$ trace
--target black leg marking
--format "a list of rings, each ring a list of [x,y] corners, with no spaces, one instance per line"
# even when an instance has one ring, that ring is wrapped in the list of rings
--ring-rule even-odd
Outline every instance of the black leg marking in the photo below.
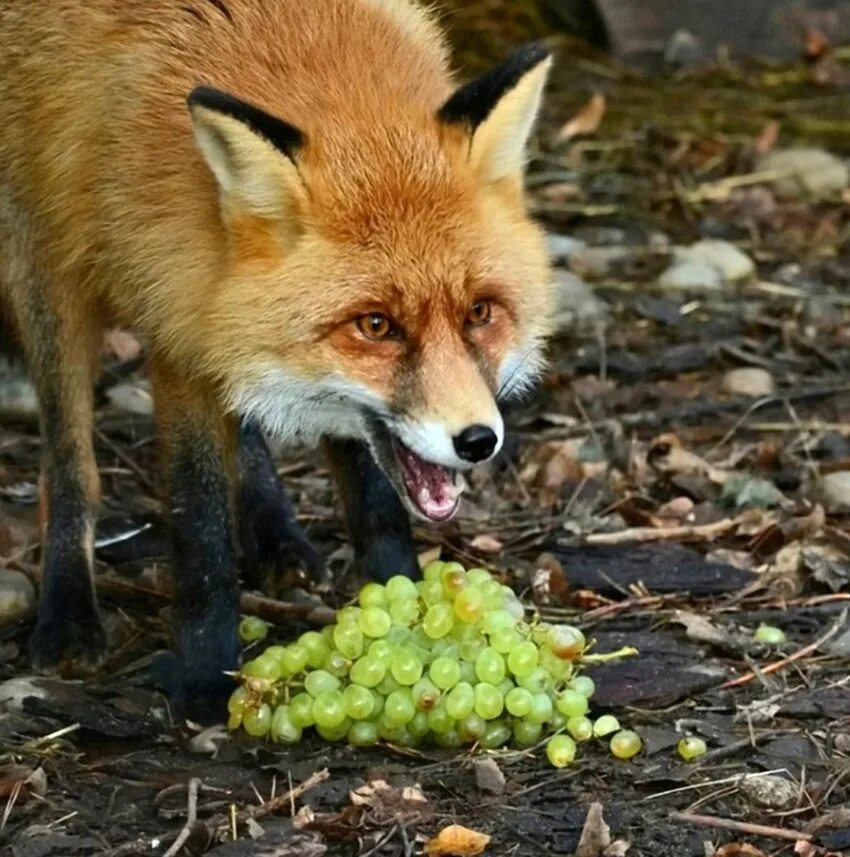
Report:
[[[338,481],[347,516],[350,535],[354,548],[358,572],[371,579],[384,582],[394,575],[400,574],[416,579],[420,576],[408,514],[391,483],[375,462],[366,445],[357,441],[331,440],[326,444]]]
[[[296,521],[292,505],[277,477],[269,449],[259,428],[251,423],[244,423],[239,430],[239,478],[238,511],[243,576],[249,586],[260,589],[268,573],[280,573],[296,568],[302,568],[315,578],[319,578],[323,565],[322,559],[310,543]]]

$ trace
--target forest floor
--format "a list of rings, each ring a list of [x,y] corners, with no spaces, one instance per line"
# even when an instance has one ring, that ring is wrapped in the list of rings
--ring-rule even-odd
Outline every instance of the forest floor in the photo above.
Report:
[[[551,235],[562,302],[551,365],[540,391],[508,413],[511,435],[498,465],[476,476],[457,520],[441,529],[416,529],[422,553],[487,565],[544,615],[578,623],[602,650],[632,643],[641,654],[631,660],[595,668],[594,711],[612,713],[640,733],[645,751],[628,763],[611,758],[603,742],[583,745],[575,765],[556,771],[540,751],[487,753],[504,775],[504,784],[480,784],[482,754],[389,748],[355,751],[309,739],[289,749],[172,722],[148,669],[156,652],[169,646],[169,595],[155,482],[153,428],[143,372],[128,341],[114,337],[100,388],[96,442],[106,498],[98,530],[98,588],[114,644],[103,673],[84,683],[28,679],[26,619],[0,630],[0,853],[16,857],[165,854],[187,820],[187,799],[196,797],[195,821],[184,854],[309,856],[421,854],[422,843],[452,822],[491,836],[487,855],[574,855],[592,805],[600,805],[612,844],[601,835],[595,806],[579,853],[654,857],[850,854],[850,68],[841,52],[814,43],[800,66],[717,67],[648,79],[589,55],[563,58],[552,89],[529,178],[535,208]],[[7,415],[0,422],[0,565],[38,580],[35,536],[39,439],[32,421]],[[279,460],[307,534],[332,562],[336,608],[357,590],[331,483],[319,456],[289,451]],[[702,735],[710,753],[687,765],[674,753],[682,734]],[[788,641],[766,648],[752,639],[761,622],[782,628]],[[271,634],[283,641],[308,627],[284,621]],[[268,595],[286,602],[300,596],[286,580]]]

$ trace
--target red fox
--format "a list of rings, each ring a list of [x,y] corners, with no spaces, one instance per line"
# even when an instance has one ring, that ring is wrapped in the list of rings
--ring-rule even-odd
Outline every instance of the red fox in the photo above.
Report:
[[[496,456],[505,435],[498,403],[534,382],[554,304],[543,234],[527,214],[522,191],[526,152],[552,59],[543,45],[526,45],[478,81],[455,85],[446,41],[432,14],[411,0],[44,0],[32,3],[0,0],[0,295],[38,392],[42,411],[44,547],[40,608],[31,647],[35,668],[46,671],[96,667],[108,647],[92,587],[93,533],[99,486],[92,443],[93,385],[104,328],[114,324],[137,332],[148,349],[172,538],[178,616],[174,697],[202,714],[229,689],[224,672],[238,666],[238,574],[240,547],[252,565],[272,562],[283,553],[314,569],[319,560],[298,526],[272,466],[264,437],[326,445],[339,484],[360,572],[378,579],[418,572],[408,515],[444,522],[457,510],[462,471]]]

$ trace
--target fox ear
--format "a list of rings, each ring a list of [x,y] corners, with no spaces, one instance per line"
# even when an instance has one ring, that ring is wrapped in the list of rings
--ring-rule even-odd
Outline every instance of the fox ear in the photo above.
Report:
[[[525,167],[527,145],[542,99],[542,95],[552,58],[547,48],[540,43],[532,43],[522,47],[501,64],[483,76],[461,87],[438,112],[439,119],[446,123],[465,125],[472,137],[470,160],[485,182],[496,182],[506,179],[520,180]]]
[[[212,88],[198,87],[187,97],[196,141],[221,190],[224,203],[236,206],[242,213],[271,218],[291,218],[294,200],[302,189],[302,182],[295,163],[296,156],[304,143],[304,136],[298,129],[231,95]]]

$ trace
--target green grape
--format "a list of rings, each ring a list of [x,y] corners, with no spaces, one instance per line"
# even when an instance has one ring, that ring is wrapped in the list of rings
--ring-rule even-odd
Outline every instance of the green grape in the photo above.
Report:
[[[484,598],[484,607],[485,611],[504,611],[504,598],[501,589],[501,585],[496,580],[492,580],[480,587]]]
[[[359,658],[363,652],[365,643],[363,634],[360,630],[357,624],[338,624],[334,632],[334,643],[338,651],[347,658],[352,659]]]
[[[388,672],[383,681],[378,686],[376,689],[378,693],[385,697],[389,696],[389,694],[397,690],[401,689],[402,686],[395,680],[389,672]]]
[[[417,627],[410,632],[407,642],[412,646],[420,648],[429,652],[434,644],[434,640],[426,634],[422,627]]]
[[[418,746],[421,742],[421,738],[413,735],[407,727],[401,727],[398,732],[397,738],[393,743],[401,747],[413,748]]]
[[[678,752],[682,759],[689,762],[702,756],[707,753],[707,746],[704,740],[695,736],[690,736],[681,739],[677,746]]]
[[[386,697],[384,705],[384,716],[389,723],[400,725],[406,725],[414,718],[416,711],[412,698],[410,690],[407,688],[394,691]]]
[[[261,640],[267,636],[270,626],[264,621],[258,617],[254,616],[246,616],[241,621],[239,625],[238,631],[240,639],[245,643],[249,643]]]
[[[349,605],[337,611],[337,625],[352,625],[356,626],[361,610],[359,606]],[[336,631],[334,630],[334,636]]]
[[[538,650],[533,642],[525,641],[510,650],[508,656],[507,663],[508,667],[513,674],[518,677],[529,675],[538,666],[539,654]]]
[[[420,591],[420,597],[426,606],[431,606],[444,603],[444,596],[442,584],[438,581],[428,581],[423,584]]]
[[[371,719],[353,722],[348,731],[346,736],[350,745],[357,747],[364,747],[376,745],[379,739],[377,726]]]
[[[584,635],[577,627],[565,626],[552,626],[546,636],[546,645],[556,656],[562,659],[574,660],[580,656],[586,646],[586,640]]]
[[[418,600],[408,601],[404,600],[390,602],[389,608],[389,612],[392,622],[397,625],[406,626],[411,626],[419,619],[420,613],[420,608]]]
[[[391,615],[387,610],[377,606],[372,606],[368,607],[364,607],[359,617],[358,624],[360,631],[366,636],[372,638],[382,638],[388,633],[392,626],[393,622]]]
[[[551,677],[556,682],[565,682],[571,678],[573,670],[573,662],[569,660],[563,660],[559,658],[548,648],[543,648],[539,653],[539,666],[543,668]]]
[[[431,664],[429,670],[429,676],[432,682],[441,690],[448,690],[459,682],[461,674],[461,670],[460,665],[457,660],[443,657],[438,657]]]
[[[521,638],[518,632],[512,628],[501,628],[494,632],[490,637],[490,645],[493,649],[502,654],[507,654],[517,647],[521,644]]]
[[[390,603],[401,601],[410,601],[414,602],[418,599],[419,595],[415,582],[409,578],[402,575],[396,575],[389,579],[385,586],[386,596]]]
[[[334,691],[338,690],[341,686],[341,681],[335,676],[323,670],[316,670],[311,672],[306,676],[304,684],[306,692],[315,699],[320,693]]]
[[[306,649],[297,643],[293,643],[285,648],[281,657],[281,663],[290,676],[304,671],[308,664],[308,653]]]
[[[383,713],[377,720],[377,729],[379,737],[383,740],[395,744],[405,739],[403,734],[407,731],[403,725],[390,722]]]
[[[538,666],[528,674],[517,678],[517,684],[533,693],[538,693],[546,691],[552,686],[552,681],[550,675],[543,668]]]
[[[389,601],[388,594],[383,586],[379,583],[371,582],[362,587],[359,593],[358,601],[361,608],[382,607],[386,605]]]
[[[786,635],[780,628],[762,623],[759,625],[754,634],[754,638],[756,641],[770,645],[778,645],[786,641]]]
[[[430,652],[435,660],[438,657],[446,657],[456,660],[460,659],[461,646],[450,636],[433,641],[430,647]]]
[[[241,670],[241,674],[246,677],[262,679],[270,681],[275,681],[279,679],[281,672],[281,666],[279,661],[274,658],[266,658],[263,654],[257,658],[245,664]]]
[[[548,721],[548,731],[553,732],[558,732],[565,729],[568,718],[555,708],[553,702],[553,712]]]
[[[574,761],[576,753],[576,745],[572,738],[565,735],[558,735],[550,739],[546,746],[547,757],[552,765],[558,768],[563,768],[570,764]]]
[[[570,688],[580,693],[589,699],[592,697],[595,691],[595,684],[592,678],[585,676],[577,676],[570,681]]]
[[[511,734],[511,728],[504,720],[496,720],[487,724],[486,730],[480,739],[481,746],[486,749],[496,749],[504,746],[510,740]]]
[[[410,628],[394,625],[384,639],[392,646],[395,646],[404,644],[410,641],[412,637],[412,632]]]
[[[247,705],[250,698],[248,690],[243,686],[239,686],[231,695],[228,701],[228,712],[231,714],[237,713],[241,715]]]
[[[429,727],[431,732],[437,735],[447,732],[455,727],[455,721],[448,713],[442,700],[438,704],[427,713]]]
[[[435,734],[434,739],[435,743],[442,748],[447,749],[457,749],[461,747],[463,743],[459,734],[454,728],[445,732]]]
[[[457,724],[457,730],[459,735],[464,743],[475,743],[479,741],[484,734],[488,725],[486,720],[473,712]]]
[[[480,682],[488,683],[493,685],[497,685],[505,678],[506,670],[504,657],[492,648],[488,647],[480,653],[475,662],[476,674]]]
[[[411,721],[407,724],[407,728],[411,735],[418,738],[423,738],[429,733],[429,728],[427,712],[422,710],[418,710]]]
[[[446,563],[441,571],[440,577],[445,597],[451,600],[455,599],[459,593],[463,591],[468,587],[468,583],[465,572],[460,564],[454,563]]]
[[[460,663],[460,680],[473,684],[477,683],[477,678],[474,661],[466,660],[462,660]]]
[[[531,692],[524,688],[518,687],[510,691],[505,698],[505,705],[508,713],[515,717],[526,717],[532,709],[534,696]]]
[[[293,697],[289,706],[289,713],[290,719],[295,726],[302,729],[313,726],[315,722],[312,712],[313,699],[307,692],[302,692]]]
[[[312,631],[303,633],[299,638],[298,642],[307,652],[308,659],[307,663],[310,669],[317,669],[321,668],[330,649],[328,642],[322,634]]]
[[[242,725],[243,719],[243,710],[233,712],[229,713],[227,724],[227,728],[229,731],[233,731],[237,729]]]
[[[293,723],[290,714],[289,707],[285,705],[281,705],[275,709],[272,720],[270,730],[270,735],[273,741],[280,743],[293,744],[298,743],[302,737],[302,729]]]
[[[369,644],[366,652],[366,656],[376,658],[382,661],[388,661],[392,656],[396,648],[387,639],[376,639]]]
[[[626,760],[630,759],[641,751],[642,747],[642,742],[639,736],[635,732],[628,730],[624,730],[614,734],[610,741],[610,750],[615,757],[622,760]]]
[[[412,690],[412,697],[415,705],[418,710],[426,712],[434,708],[440,700],[440,691],[434,683],[429,678],[422,678],[413,685]]]
[[[378,686],[383,682],[387,672],[386,663],[379,658],[371,655],[367,655],[358,659],[351,667],[349,675],[351,681],[366,688],[373,688]]]
[[[504,700],[498,689],[491,684],[481,682],[475,686],[475,712],[480,716],[486,720],[492,720],[500,716],[504,709]]]
[[[455,624],[449,636],[450,639],[459,644],[478,638],[480,631],[476,624],[467,624],[462,621]]]
[[[334,645],[333,641],[333,637],[335,629],[335,625],[329,625],[322,628],[320,634],[324,639],[328,649],[332,649]]]
[[[435,582],[441,584],[441,573],[445,563],[438,561],[432,561],[423,569],[423,578],[424,582],[429,583]]]
[[[515,742],[521,747],[529,747],[535,745],[541,740],[543,728],[542,724],[536,723],[531,723],[527,720],[523,719],[514,721],[513,729]]]
[[[531,711],[527,714],[525,719],[529,722],[542,724],[548,721],[552,717],[554,709],[552,700],[546,692],[532,695],[532,706]]]
[[[488,635],[492,635],[501,629],[513,629],[516,624],[516,620],[508,613],[502,609],[495,609],[485,613],[481,622],[482,628]]]
[[[268,704],[263,703],[257,707],[250,707],[245,709],[242,718],[242,724],[247,734],[253,737],[263,737],[268,734],[272,721],[272,710]]]
[[[342,692],[345,714],[353,720],[364,720],[371,717],[372,712],[374,708],[374,699],[372,691],[358,684],[349,684]]]
[[[375,720],[383,715],[385,697],[376,691],[373,694],[373,709],[368,719]]]
[[[511,678],[507,677],[500,681],[496,686],[503,698],[506,698],[509,693],[516,687]]]
[[[438,603],[430,606],[422,621],[422,629],[426,635],[432,639],[438,639],[444,637],[451,631],[454,624],[454,613],[451,605],[446,603]]]
[[[449,692],[446,697],[445,706],[447,712],[454,720],[462,720],[473,712],[475,700],[475,693],[472,685],[464,682],[459,682]]]
[[[345,739],[351,727],[352,722],[349,718],[345,717],[339,725],[334,727],[322,726],[317,726],[316,731],[324,740],[332,743],[341,741]]]
[[[422,678],[423,666],[422,662],[416,654],[408,648],[400,648],[394,655],[390,663],[390,669],[392,676],[399,685],[406,686],[412,686]]]
[[[568,719],[566,725],[567,730],[574,740],[581,742],[589,740],[593,737],[593,724],[586,716],[575,716]]]
[[[476,661],[481,652],[487,647],[486,641],[479,636],[462,642],[460,648],[460,655],[463,660],[472,662]]]
[[[274,660],[281,664],[282,664],[284,654],[287,647],[280,645],[273,645],[265,649],[261,656],[270,660]]]
[[[453,608],[455,615],[461,622],[469,624],[475,624],[480,620],[483,614],[484,603],[484,599],[479,589],[470,587],[459,592],[455,598]]]
[[[557,703],[557,707],[559,711],[569,718],[581,716],[585,715],[589,708],[587,697],[580,693],[574,690],[566,689],[558,696]]]
[[[325,671],[339,678],[344,678],[349,674],[350,668],[350,660],[337,651],[332,651],[329,652],[323,666]]]
[[[325,691],[320,693],[314,698],[312,711],[316,726],[332,730],[338,728],[347,718],[343,696],[339,691]]]
[[[490,572],[482,568],[475,568],[467,570],[467,577],[470,585],[478,587],[490,582],[492,579]]]
[[[616,717],[612,715],[603,715],[594,722],[593,733],[595,737],[604,737],[620,730],[620,725]]]

